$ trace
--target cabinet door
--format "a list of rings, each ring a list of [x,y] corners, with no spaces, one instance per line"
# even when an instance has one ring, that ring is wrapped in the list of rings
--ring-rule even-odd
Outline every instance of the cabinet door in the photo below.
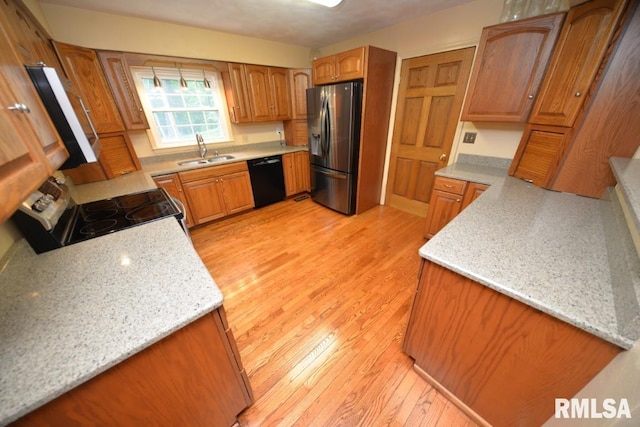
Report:
[[[336,73],[335,66],[335,56],[329,56],[313,60],[312,66],[313,84],[318,85],[330,83],[334,82]]]
[[[2,38],[0,42],[3,79],[5,80],[7,93],[2,108],[15,108],[15,104],[24,105],[29,109],[30,113],[21,113],[21,123],[27,121],[35,137],[29,136],[38,151],[43,151],[47,159],[44,163],[49,172],[55,171],[68,157],[67,151],[39,98],[31,80],[23,66],[26,62],[25,51],[33,47],[27,32],[30,28],[35,30],[33,26],[13,3],[6,3],[4,1],[0,3],[0,21],[3,29],[0,33]],[[33,59],[38,61],[47,59],[35,53]],[[29,56],[34,51],[29,50]]]
[[[491,26],[483,29],[476,59],[467,94],[462,116],[463,121],[526,122],[533,105],[562,24],[565,14],[561,13]]]
[[[24,65],[37,65],[40,63],[44,63],[49,66],[55,67],[58,63],[55,53],[48,37],[39,24],[31,16],[26,7],[13,0],[5,0],[0,3],[0,16],[2,16],[2,25],[6,30],[21,60]]]
[[[219,177],[214,176],[209,178],[183,183],[183,189],[191,211],[192,218],[195,224],[200,224],[220,218],[225,216],[224,202],[219,183]]]
[[[285,187],[285,193],[287,197],[297,193],[297,188],[296,171],[295,164],[294,153],[288,153],[282,155],[282,162],[284,175]]]
[[[30,121],[26,117],[29,113],[8,109],[24,102],[19,92],[20,86],[15,86],[12,81],[8,79],[4,70],[9,68],[24,71],[23,78],[28,79],[26,73],[18,62],[17,57],[11,55],[14,51],[7,46],[6,39],[0,28],[0,33],[3,37],[0,41],[0,58],[5,66],[0,76],[0,127],[2,131],[0,135],[0,193],[3,201],[0,205],[0,223],[4,222],[16,209],[24,199],[44,182],[49,174],[43,153],[33,142],[38,140]]]
[[[122,131],[125,129],[123,122],[103,72],[96,54],[93,50],[56,42],[55,46],[61,59],[65,72],[72,84],[78,91],[86,107],[89,111],[89,115],[98,134],[103,133]]]
[[[364,77],[365,69],[365,48],[362,47],[339,53],[335,55],[335,65],[336,81],[344,81],[356,79]]]
[[[99,161],[106,174],[109,179],[115,178],[141,169],[140,165],[130,140],[127,132],[120,132],[101,136],[102,149],[100,154]]]
[[[269,99],[271,115],[270,116],[271,120],[283,121],[291,119],[291,93],[288,72],[286,68],[268,67],[269,85]]]
[[[252,121],[268,121],[272,120],[272,110],[270,102],[269,72],[268,67],[255,65],[245,65],[248,90],[250,102]]]
[[[230,86],[227,91],[227,99],[229,106],[231,117],[231,121],[234,123],[243,123],[252,121],[250,108],[249,95],[245,71],[245,67],[243,64],[229,63],[228,66]]]
[[[459,214],[462,208],[462,196],[453,193],[449,193],[434,189],[430,201],[425,230],[425,238],[431,238],[454,218]]]
[[[307,120],[287,120],[283,122],[285,135],[285,140],[287,145],[296,146],[306,146],[308,143],[308,135]]]
[[[483,184],[470,182],[464,195],[461,209],[463,210],[467,207],[480,196],[483,192],[487,190],[489,186]]]
[[[181,183],[177,174],[170,174],[154,177],[153,179],[157,186],[167,191],[170,196],[179,200],[185,208],[185,214],[187,226],[190,227],[194,225],[190,210]]]
[[[570,129],[530,125],[525,131],[511,166],[509,173],[515,177],[528,181],[538,186],[548,187],[557,169],[569,138]]]
[[[99,51],[98,55],[119,111],[124,122],[126,129],[131,130],[141,130],[150,128],[148,123],[129,68],[124,53],[120,52],[103,51]]]
[[[255,206],[249,174],[248,172],[236,172],[238,173],[228,174],[220,177],[220,179],[226,214],[230,215],[236,213],[251,209]]]
[[[310,191],[310,166],[309,153],[306,151],[294,152],[296,185],[298,192]]]
[[[620,18],[625,0],[593,0],[570,9],[563,27],[539,96],[531,114],[530,123],[571,127],[597,74]]]
[[[307,117],[306,89],[312,87],[311,69],[289,69],[289,76],[291,92],[292,106],[292,119],[296,120],[306,119]]]

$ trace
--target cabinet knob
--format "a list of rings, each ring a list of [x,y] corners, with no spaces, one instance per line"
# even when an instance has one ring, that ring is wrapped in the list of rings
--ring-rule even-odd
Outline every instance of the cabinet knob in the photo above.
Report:
[[[580,97],[582,95],[581,92],[576,92],[575,95],[575,97]]]
[[[30,110],[28,106],[24,104],[20,103],[16,103],[11,106],[7,107],[9,111],[10,110],[14,111],[18,111],[21,113],[30,113]]]
[[[447,159],[447,155],[444,153],[442,153],[439,158],[440,161],[443,161]]]
[[[143,112],[143,108],[139,108],[139,112]]]
[[[528,97],[528,99],[532,100],[534,99],[534,95],[533,94],[529,94]]]
[[[457,203],[461,202],[461,199],[456,199],[456,202],[459,202]]]

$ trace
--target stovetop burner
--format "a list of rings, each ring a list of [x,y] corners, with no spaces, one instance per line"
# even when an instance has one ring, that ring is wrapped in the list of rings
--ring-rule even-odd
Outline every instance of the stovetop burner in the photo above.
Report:
[[[76,207],[75,222],[69,237],[70,244],[118,231],[138,225],[170,216],[180,217],[182,214],[175,204],[163,189],[156,189],[148,191],[120,196],[79,205]]]

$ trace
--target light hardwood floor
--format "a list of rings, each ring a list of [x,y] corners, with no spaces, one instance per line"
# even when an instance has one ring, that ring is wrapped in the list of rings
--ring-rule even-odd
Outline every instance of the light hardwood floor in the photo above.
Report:
[[[419,426],[474,426],[473,422],[414,372],[411,359],[402,351],[401,346],[416,285],[420,261],[418,250],[422,243],[423,219],[389,207],[377,207],[361,215],[349,217],[333,212],[308,199],[300,202],[289,200],[192,230],[194,245],[224,294],[224,306],[255,396],[255,403],[238,418],[242,426]]]

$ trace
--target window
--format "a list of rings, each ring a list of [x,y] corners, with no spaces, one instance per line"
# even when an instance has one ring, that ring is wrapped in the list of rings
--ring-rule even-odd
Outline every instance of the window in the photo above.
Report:
[[[232,139],[222,84],[221,74],[212,71],[167,69],[163,68],[134,67],[132,70],[136,84],[153,136],[151,141],[154,148],[182,147],[196,144],[195,134],[200,132],[206,143],[227,142]],[[154,87],[154,70],[161,83],[161,87]],[[180,86],[181,73],[187,84],[186,89]],[[205,77],[210,83],[210,88],[206,88],[204,82]]]

